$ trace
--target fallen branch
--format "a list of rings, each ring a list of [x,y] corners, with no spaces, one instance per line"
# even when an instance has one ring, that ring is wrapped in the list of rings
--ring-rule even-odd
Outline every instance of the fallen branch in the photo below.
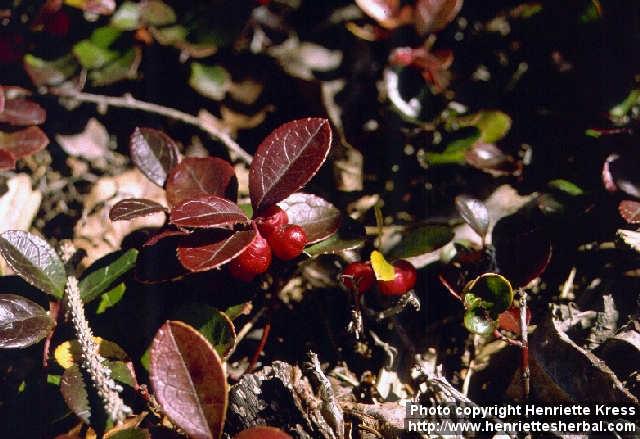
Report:
[[[210,135],[213,138],[222,142],[229,151],[239,159],[248,164],[252,162],[252,156],[248,153],[224,131],[209,123],[204,123],[199,117],[172,108],[149,102],[138,100],[128,93],[120,97],[101,95],[82,92],[77,92],[66,90],[57,90],[51,93],[58,97],[73,100],[79,102],[87,102],[96,104],[101,109],[111,107],[132,109],[160,115],[196,127]]]

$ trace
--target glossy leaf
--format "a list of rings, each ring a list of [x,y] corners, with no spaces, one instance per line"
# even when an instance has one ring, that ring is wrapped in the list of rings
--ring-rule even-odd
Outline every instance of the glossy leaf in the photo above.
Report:
[[[100,304],[99,302],[98,307],[96,310],[96,315],[102,314],[110,308],[118,304],[124,295],[126,291],[126,286],[124,283],[120,283],[108,291],[102,294],[101,295]]]
[[[395,279],[395,269],[385,258],[383,254],[378,251],[373,251],[370,256],[371,266],[372,266],[377,280],[390,281]]]
[[[75,364],[65,370],[60,383],[60,388],[64,401],[74,414],[87,424],[89,424],[91,416],[91,408],[89,402],[89,397],[80,368]]]
[[[465,153],[464,158],[468,164],[482,171],[495,176],[513,175],[521,172],[521,164],[505,153],[493,144],[489,143],[477,142]]]
[[[332,204],[322,198],[312,194],[294,193],[278,204],[287,214],[290,223],[301,226],[305,231],[309,245],[320,241],[334,234],[338,228],[340,221],[340,211]]]
[[[249,219],[245,215],[243,211],[233,202],[215,195],[206,195],[198,198],[185,200],[172,209],[170,215],[170,222],[178,227],[217,228],[229,226],[241,223],[248,223]]]
[[[486,273],[469,282],[464,288],[465,300],[465,306],[469,309],[479,306],[491,312],[492,315],[496,316],[510,307],[513,301],[514,294],[510,282],[502,276],[494,273]]]
[[[131,220],[135,218],[148,216],[155,213],[161,212],[165,212],[164,206],[152,200],[146,199],[130,198],[132,199],[124,199],[117,202],[109,211],[109,220],[114,221]]]
[[[464,324],[466,329],[472,333],[485,336],[492,334],[496,327],[497,323],[493,320],[489,319],[482,308],[474,308],[466,311],[464,315]]]
[[[453,238],[454,234],[450,227],[439,225],[424,225],[411,230],[403,236],[399,244],[394,247],[390,252],[390,256],[396,259],[406,258],[418,256],[434,251],[450,242]]]
[[[312,257],[322,254],[337,253],[344,250],[354,249],[364,244],[366,236],[366,232],[363,225],[347,216],[342,218],[339,228],[335,234],[324,240],[308,246],[304,249],[304,253]]]
[[[617,234],[622,240],[626,244],[636,251],[640,253],[640,232],[631,230],[617,230]]]
[[[176,314],[175,319],[182,321],[196,328],[212,345],[222,358],[226,357],[234,346],[236,337],[235,328],[230,318],[223,312],[213,307],[203,304],[192,303],[184,306]]]
[[[436,32],[442,29],[456,17],[462,6],[464,0],[417,0],[415,7],[415,15],[416,27],[421,34],[425,34],[431,32]]]
[[[38,104],[28,99],[20,98],[16,98],[14,99],[5,99],[4,111],[0,113],[0,122],[7,123],[11,125],[20,126],[38,125],[43,123],[46,119],[46,111]]]
[[[166,185],[167,200],[170,206],[174,206],[188,199],[196,198],[205,195],[215,195],[235,200],[237,189],[237,181],[233,166],[228,162],[219,158],[209,157],[202,158],[192,157],[187,157],[174,167],[167,178]]]
[[[0,149],[6,152],[15,160],[31,155],[45,148],[48,144],[49,140],[45,133],[38,127],[34,126],[10,133],[0,132]]]
[[[562,179],[554,179],[556,180],[549,181],[548,184],[549,187],[556,189],[565,193],[572,196],[579,196],[584,194],[584,191],[578,186],[570,181]]]
[[[222,100],[231,85],[231,78],[228,72],[222,66],[207,66],[196,62],[191,63],[191,72],[189,80],[189,85],[204,96],[214,100]]]
[[[88,303],[100,296],[102,293],[106,292],[109,287],[118,281],[129,271],[135,267],[138,254],[138,250],[134,249],[130,249],[108,265],[99,269],[92,271],[79,282],[79,290],[84,303]]]
[[[39,289],[59,299],[63,297],[66,283],[66,273],[63,263],[54,250],[46,241],[41,238],[24,231],[10,230],[0,234],[0,253],[12,269],[27,282]]]
[[[177,321],[168,321],[156,333],[150,351],[150,380],[156,397],[161,407],[171,420],[191,437],[200,439],[209,438],[215,439],[221,435],[227,409],[228,389],[224,367],[218,355],[209,342],[191,326]]]
[[[131,157],[134,163],[147,178],[157,185],[162,187],[166,181],[167,175],[173,167],[177,165],[179,156],[177,144],[167,135],[161,131],[150,128],[138,127],[135,130],[130,139]]]
[[[624,200],[619,204],[618,209],[620,214],[624,219],[627,222],[631,224],[640,224],[640,202],[629,200]]]
[[[484,239],[489,227],[490,221],[489,213],[487,208],[483,202],[477,199],[464,195],[458,195],[455,200],[456,207],[459,213],[466,223],[479,235]]]
[[[292,439],[292,437],[278,428],[266,426],[257,426],[245,430],[236,435],[233,439]]]
[[[54,323],[45,310],[38,304],[22,296],[11,294],[0,294],[0,348],[24,348],[33,345],[46,337],[54,326]]]
[[[243,231],[231,231],[220,229],[207,231],[197,232],[185,238],[178,244],[177,253],[178,258],[181,264],[187,269],[194,272],[211,270],[220,266],[229,261],[242,252],[252,242],[256,235],[257,231],[253,227],[251,230]]]
[[[331,146],[332,133],[328,120],[320,118],[307,118],[286,123],[275,130],[261,143],[256,152],[250,168],[249,177],[249,186],[252,205],[255,211],[259,211],[280,201],[302,188],[317,172],[326,159]]]
[[[500,111],[483,111],[478,114],[478,118],[475,122],[475,126],[480,130],[480,142],[492,144],[502,139],[508,132],[511,126],[511,118],[506,114]]]

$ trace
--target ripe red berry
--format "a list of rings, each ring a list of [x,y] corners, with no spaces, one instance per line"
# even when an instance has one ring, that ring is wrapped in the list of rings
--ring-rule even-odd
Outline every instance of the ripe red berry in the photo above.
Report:
[[[388,281],[378,281],[378,286],[381,293],[388,296],[397,296],[402,295],[413,288],[415,286],[417,277],[415,268],[412,264],[405,260],[396,260],[393,264],[395,271],[395,276],[394,280]]]
[[[278,258],[285,261],[293,259],[300,255],[308,241],[306,234],[303,228],[297,225],[285,225],[278,228],[269,236],[268,241],[271,246],[273,254]]]
[[[252,281],[255,276],[264,273],[270,266],[272,258],[271,248],[267,240],[258,233],[250,245],[239,255],[228,263],[229,271],[234,278],[247,282]]]
[[[289,224],[289,219],[287,213],[278,206],[276,205],[272,205],[257,216],[256,223],[260,232],[264,237],[268,238],[280,227]]]
[[[351,291],[357,290],[359,293],[363,293],[371,289],[375,282],[375,274],[370,263],[366,262],[353,262],[346,266],[341,275],[341,279],[345,287]]]

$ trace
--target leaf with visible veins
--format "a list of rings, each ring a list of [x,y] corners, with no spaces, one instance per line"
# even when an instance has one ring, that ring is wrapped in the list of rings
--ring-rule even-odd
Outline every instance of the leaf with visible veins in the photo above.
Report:
[[[624,200],[619,203],[618,209],[620,214],[624,220],[631,224],[640,224],[640,202],[635,201],[631,200]]]
[[[168,174],[174,166],[178,164],[179,157],[178,148],[176,142],[163,132],[155,129],[143,127],[137,127],[131,136],[130,142],[131,156],[134,163],[147,178],[157,185],[162,187],[165,183]]]
[[[129,199],[124,199],[117,202],[109,211],[109,217],[111,221],[131,220],[135,218],[148,216],[155,213],[161,212],[165,212],[165,208],[160,204],[152,200],[146,199],[133,198]]]
[[[233,166],[223,159],[211,157],[200,158],[196,157],[187,157],[174,167],[168,176],[166,184],[167,200],[170,206],[174,206],[188,199],[196,198],[205,195],[216,195],[234,200],[236,196],[238,185]]]
[[[215,195],[207,195],[195,199],[191,199],[184,201],[173,208],[170,214],[170,222],[179,227],[214,228],[224,227],[241,223],[248,223],[249,220],[241,208],[233,202]]]
[[[0,294],[0,348],[24,348],[33,345],[46,337],[53,327],[54,323],[45,310],[38,304],[22,296],[11,294]]]
[[[186,269],[194,272],[211,270],[220,266],[231,260],[243,251],[252,242],[258,232],[255,228],[245,231],[232,231],[221,229],[210,230],[197,232],[185,238],[178,244],[177,251],[177,255],[180,262]]]
[[[334,234],[338,229],[340,222],[340,211],[332,204],[322,198],[315,195],[302,193],[294,193],[278,204],[286,212],[291,224],[295,224],[301,226],[305,231],[309,245],[322,240]]]

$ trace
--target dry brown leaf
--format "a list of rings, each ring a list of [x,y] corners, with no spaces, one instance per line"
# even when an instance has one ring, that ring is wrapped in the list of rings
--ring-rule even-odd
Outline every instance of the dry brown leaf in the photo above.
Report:
[[[56,140],[65,152],[71,156],[80,157],[89,160],[93,160],[103,158],[108,151],[109,134],[103,125],[96,118],[90,118],[83,131],[74,135],[57,135]]]

